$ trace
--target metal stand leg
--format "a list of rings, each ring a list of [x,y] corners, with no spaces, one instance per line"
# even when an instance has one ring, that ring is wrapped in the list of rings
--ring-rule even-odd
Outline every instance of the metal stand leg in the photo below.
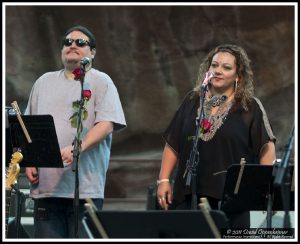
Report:
[[[20,234],[21,218],[23,206],[25,198],[24,192],[23,194],[15,185],[13,188],[16,193],[16,208],[15,221],[16,233],[16,237],[19,238]]]
[[[267,199],[268,197],[267,212],[267,218],[266,216],[267,224],[267,228],[271,228],[272,226],[272,201],[271,197],[272,198],[271,194],[268,194]]]

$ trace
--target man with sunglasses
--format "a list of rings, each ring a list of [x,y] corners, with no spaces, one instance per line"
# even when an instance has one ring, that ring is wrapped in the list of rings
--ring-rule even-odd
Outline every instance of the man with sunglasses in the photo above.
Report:
[[[30,115],[39,114],[51,114],[54,120],[61,152],[62,160],[65,166],[64,168],[26,168],[26,174],[31,184],[30,196],[34,199],[34,218],[35,238],[70,238],[77,237],[82,238],[87,237],[81,221],[84,215],[84,199],[89,198],[93,200],[97,208],[101,211],[103,203],[106,174],[108,167],[112,137],[112,132],[126,127],[124,114],[117,90],[112,80],[107,74],[90,67],[85,72],[83,89],[89,93],[85,103],[85,115],[82,121],[83,125],[81,151],[79,161],[79,224],[78,233],[74,233],[76,221],[74,217],[74,210],[73,205],[75,186],[75,174],[72,169],[73,161],[73,142],[77,131],[72,121],[72,115],[76,114],[76,101],[80,101],[81,91],[81,82],[76,79],[74,70],[81,68],[80,61],[85,58],[93,60],[96,54],[96,41],[94,35],[86,28],[82,26],[76,26],[69,29],[63,37],[61,49],[61,57],[64,69],[58,71],[46,73],[37,80],[33,86],[25,113]]]

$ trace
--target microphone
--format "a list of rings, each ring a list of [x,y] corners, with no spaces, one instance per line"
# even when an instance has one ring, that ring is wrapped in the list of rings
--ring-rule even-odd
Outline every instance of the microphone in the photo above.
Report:
[[[212,78],[216,76],[215,75],[212,71],[208,71],[207,73],[206,71],[205,77],[202,83],[202,89],[206,91],[207,89],[208,84],[210,84]]]
[[[91,67],[92,63],[92,59],[88,57],[85,57],[81,59],[80,62],[81,67],[86,71],[88,71]]]

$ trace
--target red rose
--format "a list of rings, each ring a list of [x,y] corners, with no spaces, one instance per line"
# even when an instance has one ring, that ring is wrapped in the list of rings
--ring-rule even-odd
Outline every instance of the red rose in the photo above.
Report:
[[[83,97],[88,100],[90,99],[91,95],[92,95],[91,90],[83,90]]]
[[[75,75],[74,80],[80,80],[84,77],[85,73],[84,72],[81,68],[76,68],[78,69],[75,69],[72,73]]]
[[[200,129],[201,127],[203,129],[203,133],[205,133],[209,131],[211,127],[211,124],[208,119],[202,119],[202,121],[200,123]]]

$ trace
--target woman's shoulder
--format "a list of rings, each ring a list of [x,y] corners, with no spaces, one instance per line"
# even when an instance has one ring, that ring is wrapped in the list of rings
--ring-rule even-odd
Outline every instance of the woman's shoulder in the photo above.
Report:
[[[191,90],[189,91],[188,91],[184,97],[183,101],[189,102],[194,101],[200,99],[199,93],[197,91]]]
[[[256,107],[257,108],[263,108],[263,104],[261,100],[257,97],[253,96],[250,101],[251,101],[251,105]]]
[[[249,109],[251,111],[254,113],[256,112],[257,113],[263,113],[263,114],[265,113],[265,109],[261,100],[257,97],[254,96],[250,98]]]
[[[195,92],[192,90],[193,91],[188,91],[181,100],[178,104],[179,104],[177,108],[177,112],[180,111],[184,111],[192,109],[195,104],[199,102],[199,95]]]

